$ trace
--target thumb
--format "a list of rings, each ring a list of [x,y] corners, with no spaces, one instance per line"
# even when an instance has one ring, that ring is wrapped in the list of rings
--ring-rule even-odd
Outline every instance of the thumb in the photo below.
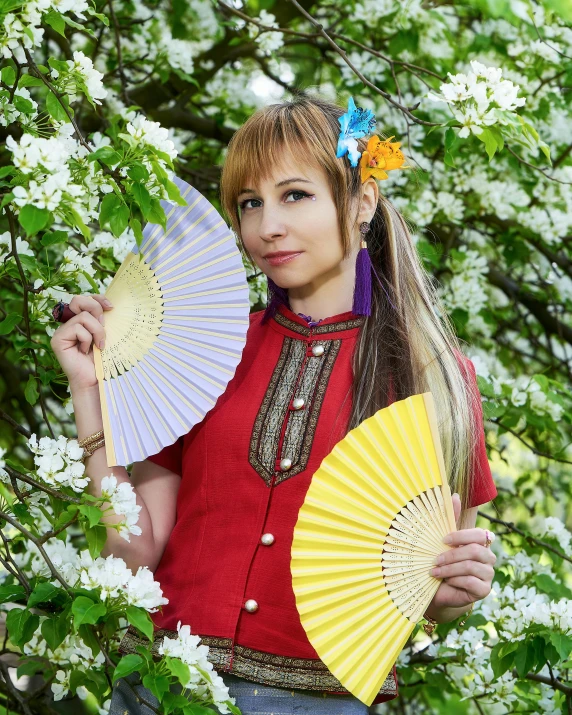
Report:
[[[461,511],[461,501],[460,496],[457,492],[452,495],[453,508],[454,512],[455,521],[458,528],[458,524]]]

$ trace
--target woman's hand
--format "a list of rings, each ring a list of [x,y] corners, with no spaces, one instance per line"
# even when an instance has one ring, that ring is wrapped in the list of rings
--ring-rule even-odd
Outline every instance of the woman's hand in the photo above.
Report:
[[[93,351],[91,347],[94,342],[100,347],[105,338],[104,321],[103,316],[104,310],[112,310],[112,305],[103,295],[95,294],[73,296],[68,306],[76,315],[58,327],[51,339],[51,346],[61,366],[69,379],[71,390],[81,390],[93,387],[97,385],[94,363]]]
[[[469,528],[450,533],[452,548],[439,556],[437,565],[431,570],[430,574],[443,580],[431,604],[431,613],[435,614],[450,609],[466,608],[476,601],[484,598],[490,593],[494,572],[496,557],[490,548],[485,546],[487,531],[479,528]],[[457,523],[461,510],[461,502],[458,494],[453,494],[453,503]],[[494,535],[488,530],[489,538],[494,539]],[[457,616],[453,614],[453,618],[443,620],[451,620]]]

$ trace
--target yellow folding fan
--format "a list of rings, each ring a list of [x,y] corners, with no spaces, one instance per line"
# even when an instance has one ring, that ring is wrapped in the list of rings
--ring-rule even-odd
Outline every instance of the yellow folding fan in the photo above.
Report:
[[[450,548],[442,540],[445,535],[456,530],[451,494],[447,482],[432,392],[425,392],[393,403],[364,421],[337,444],[315,473],[299,514],[293,537],[291,567],[293,588],[302,625],[320,658],[342,685],[364,703],[371,704],[414,628],[425,612],[441,582],[430,574],[436,556]]]
[[[201,421],[224,391],[241,359],[249,323],[249,288],[241,256],[234,236],[214,206],[192,186],[175,176],[173,180],[185,202],[184,206],[161,202],[167,216],[166,229],[150,222],[145,226],[141,246],[134,245],[114,276],[105,294],[114,307],[105,313],[105,346],[103,350],[94,345],[94,362],[101,400],[107,464],[125,466],[160,451]]]

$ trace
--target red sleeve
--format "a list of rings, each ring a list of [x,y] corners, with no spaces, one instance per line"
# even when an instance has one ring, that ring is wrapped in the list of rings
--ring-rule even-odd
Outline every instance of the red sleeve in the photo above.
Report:
[[[469,382],[474,394],[473,403],[478,429],[478,436],[476,448],[473,457],[473,467],[470,474],[469,483],[469,495],[467,503],[468,508],[474,507],[487,503],[496,497],[498,492],[493,479],[487,455],[483,419],[482,402],[480,392],[478,388],[475,366],[469,358],[463,355],[468,371]]]
[[[182,459],[184,435],[178,438],[174,443],[165,447],[159,452],[156,454],[146,458],[154,463],[164,467],[179,475],[182,475]]]

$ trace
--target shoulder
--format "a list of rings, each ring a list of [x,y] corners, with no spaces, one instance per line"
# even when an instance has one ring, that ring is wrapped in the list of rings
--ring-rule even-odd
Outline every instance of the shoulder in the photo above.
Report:
[[[250,322],[250,326],[259,326],[261,323],[265,311],[263,310],[258,310],[260,311],[251,312],[249,316]]]

